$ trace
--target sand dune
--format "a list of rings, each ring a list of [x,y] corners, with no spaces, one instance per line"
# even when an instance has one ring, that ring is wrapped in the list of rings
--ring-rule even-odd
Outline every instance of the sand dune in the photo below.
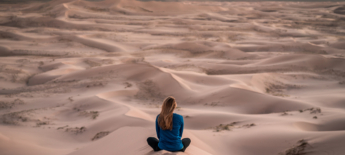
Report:
[[[80,0],[54,0],[46,2],[14,3],[2,3],[0,7],[0,155],[92,155],[96,154],[153,155],[187,154],[192,155],[253,155],[290,155],[295,152],[317,155],[326,154],[334,154],[339,155],[344,153],[345,113],[345,39],[344,2],[206,2],[174,2],[121,0],[88,1]],[[189,137],[192,141],[190,147],[184,152],[153,151],[146,143],[146,137],[155,136],[154,122],[164,98],[170,95],[176,97],[178,106],[175,112],[184,116],[185,128],[182,138]]]

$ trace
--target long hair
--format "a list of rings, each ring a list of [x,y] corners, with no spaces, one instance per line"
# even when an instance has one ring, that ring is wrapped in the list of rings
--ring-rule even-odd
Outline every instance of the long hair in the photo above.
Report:
[[[158,118],[158,125],[159,125],[161,129],[165,130],[170,129],[168,130],[172,130],[173,124],[173,112],[177,105],[177,104],[174,97],[170,96],[163,101],[161,112]]]

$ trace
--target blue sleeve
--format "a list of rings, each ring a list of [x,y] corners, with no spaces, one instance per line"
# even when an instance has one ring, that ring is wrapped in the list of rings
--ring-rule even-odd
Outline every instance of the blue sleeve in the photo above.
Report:
[[[160,139],[160,128],[158,124],[158,115],[156,118],[155,125],[156,123],[155,127],[156,125],[156,131],[158,139]]]
[[[180,134],[179,136],[182,137],[184,127],[184,123],[183,116],[181,116],[181,121]]]

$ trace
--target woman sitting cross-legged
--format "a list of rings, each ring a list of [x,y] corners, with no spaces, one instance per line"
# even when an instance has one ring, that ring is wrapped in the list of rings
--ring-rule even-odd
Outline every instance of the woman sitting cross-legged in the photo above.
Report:
[[[156,118],[155,124],[156,128],[156,131],[158,139],[154,137],[149,137],[147,140],[148,144],[152,147],[154,151],[166,150],[168,151],[175,152],[180,151],[184,152],[191,142],[190,138],[185,138],[181,140],[182,135],[184,126],[184,121],[182,116],[173,112],[177,106],[177,104],[174,98],[170,96],[165,99],[163,103],[161,112]]]

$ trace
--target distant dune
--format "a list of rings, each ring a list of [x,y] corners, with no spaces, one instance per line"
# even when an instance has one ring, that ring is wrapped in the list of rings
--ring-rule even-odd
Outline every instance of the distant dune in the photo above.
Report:
[[[344,2],[292,2],[272,1],[268,2],[182,1],[174,2],[121,0],[88,1],[76,0],[27,1],[3,0],[0,9],[0,155],[160,155],[210,155],[287,155],[310,154],[314,155],[331,154],[339,155],[344,154],[345,132],[345,30]],[[186,152],[173,153],[166,151],[154,152],[146,143],[146,137],[156,136],[154,120],[160,110],[163,99],[168,96],[175,96],[178,106],[175,112],[184,116],[185,128],[182,138],[189,137],[192,141]]]

